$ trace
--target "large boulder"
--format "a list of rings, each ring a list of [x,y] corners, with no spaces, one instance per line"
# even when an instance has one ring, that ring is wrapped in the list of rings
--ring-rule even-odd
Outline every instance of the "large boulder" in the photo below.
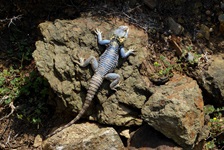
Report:
[[[75,112],[74,114],[80,111],[85,100],[88,83],[93,74],[91,67],[81,68],[73,62],[80,59],[78,58],[81,57],[88,58],[91,54],[98,58],[107,47],[102,46],[98,46],[96,36],[93,31],[98,27],[103,33],[103,39],[109,39],[109,36],[114,29],[121,25],[126,25],[128,24],[117,19],[108,19],[107,21],[98,19],[93,17],[83,17],[75,20],[57,20],[53,22],[45,22],[40,24],[39,26],[43,39],[36,42],[36,49],[33,54],[39,72],[47,79],[55,93],[60,97],[62,102],[55,102],[59,105],[63,104],[67,110]],[[136,56],[131,56],[126,60],[121,60],[115,72],[121,75],[121,82],[120,87],[116,93],[109,88],[109,81],[104,81],[94,99],[97,103],[88,109],[87,115],[93,115],[89,118],[95,120],[101,123],[122,126],[138,125],[142,122],[139,118],[140,109],[151,94],[146,84],[142,79],[138,70],[139,66],[144,59],[146,51],[147,37],[143,30],[138,29],[131,25],[128,25],[130,29],[129,37],[125,43],[126,50],[131,49],[136,49]]]
[[[167,84],[160,86],[153,94],[148,100],[145,104],[142,109],[142,116],[145,121],[154,128],[173,140],[180,145],[186,148],[193,146],[197,142],[196,140],[204,125],[203,101],[201,91],[198,86],[196,81],[188,77],[179,75],[176,74]]]

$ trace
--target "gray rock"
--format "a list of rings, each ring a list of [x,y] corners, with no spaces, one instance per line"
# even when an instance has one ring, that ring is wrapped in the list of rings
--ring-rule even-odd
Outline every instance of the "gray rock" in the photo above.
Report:
[[[150,9],[154,9],[157,5],[158,1],[157,3],[157,0],[143,0],[144,4],[147,5]]]
[[[101,127],[95,124],[91,123],[84,123],[82,124],[75,124],[65,129],[49,138],[44,141],[43,142],[42,146],[43,150],[53,150],[57,149],[70,150],[88,150],[92,149],[98,150],[96,149],[103,150],[119,150],[124,149],[123,143],[122,142],[119,136],[115,130],[113,128],[109,127]]]
[[[53,22],[46,22],[39,25],[40,30],[43,36],[42,40],[36,42],[36,49],[33,54],[39,72],[47,79],[51,86],[62,102],[56,102],[56,104],[63,104],[67,110],[71,110],[75,113],[79,112],[86,97],[86,90],[88,87],[88,82],[93,74],[91,67],[81,68],[72,61],[79,60],[79,56],[82,57],[87,58],[92,55],[99,57],[106,48],[102,46],[98,46],[96,36],[93,31],[97,28],[103,31],[103,38],[107,40],[113,29],[118,27],[118,26],[126,24],[125,22],[116,20],[116,19],[104,21],[89,17],[83,18],[85,17],[74,20],[57,20]],[[99,91],[94,100],[98,100],[96,106],[89,108],[87,115],[92,114],[91,120],[96,120],[101,123],[122,126],[138,125],[142,122],[139,118],[139,111],[145,102],[151,94],[146,84],[142,79],[138,70],[139,67],[145,56],[147,39],[147,35],[141,30],[136,29],[135,27],[130,25],[130,30],[129,37],[125,43],[126,50],[131,49],[136,49],[136,56],[131,56],[126,60],[121,60],[118,67],[115,72],[121,75],[121,85],[117,92],[112,91],[109,87],[109,81],[104,81]]]
[[[142,109],[142,118],[150,125],[168,137],[174,140],[178,144],[184,147],[190,147],[194,145],[197,141],[197,137],[201,130],[204,125],[203,101],[201,91],[195,81],[188,77],[179,75],[176,75],[165,85],[160,86],[155,92],[148,100],[145,104]]]
[[[204,88],[207,92],[208,93],[213,97],[212,101],[223,105],[224,99],[224,65],[223,67],[224,61],[224,55],[222,54],[218,54],[220,55],[213,55],[211,59],[209,61],[209,65],[206,70],[201,68],[193,71],[191,75],[192,76],[197,79],[198,82],[200,86]]]
[[[147,125],[141,126],[138,130],[133,133],[128,143],[128,149],[133,150],[140,150],[138,149],[147,150],[181,150],[183,149],[170,139],[166,137],[162,134],[151,127]]]
[[[167,21],[169,29],[173,34],[178,35],[182,34],[184,31],[183,25],[182,27],[178,22],[177,24],[176,20],[175,22],[173,18],[169,17],[168,16]]]

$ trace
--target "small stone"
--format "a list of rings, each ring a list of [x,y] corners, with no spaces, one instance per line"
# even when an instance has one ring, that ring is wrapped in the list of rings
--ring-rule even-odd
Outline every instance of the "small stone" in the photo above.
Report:
[[[169,30],[172,30],[170,31],[176,35],[179,35],[183,33],[184,29],[179,23],[175,22],[173,18],[169,17],[168,16],[168,20],[167,18],[168,22]]]
[[[33,146],[36,148],[40,146],[41,146],[43,140],[41,136],[39,134],[35,137]]]
[[[206,10],[205,14],[206,12],[206,15],[211,15],[211,11],[210,10]]]
[[[220,41],[222,42],[218,43],[218,47],[224,49],[224,41]]]
[[[130,130],[128,129],[124,130],[119,134],[122,136],[123,136],[128,139],[130,138]]]
[[[154,9],[157,5],[157,0],[145,0],[143,1],[150,9]]]
[[[221,8],[224,12],[224,2],[221,2],[220,5]]]
[[[210,28],[203,24],[201,24],[200,28],[200,32],[204,35],[202,36],[207,40],[211,39],[210,38]]]
[[[211,22],[209,21],[211,21],[211,17],[207,17],[207,19],[206,17],[207,21]]]
[[[224,14],[220,14],[218,18],[218,19],[220,23],[219,30],[223,35],[224,33]]]

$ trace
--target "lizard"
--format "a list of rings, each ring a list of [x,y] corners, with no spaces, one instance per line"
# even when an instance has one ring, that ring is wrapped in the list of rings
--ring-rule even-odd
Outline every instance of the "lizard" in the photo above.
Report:
[[[134,54],[135,51],[131,49],[126,52],[123,45],[125,40],[128,36],[129,28],[128,26],[119,26],[118,28],[114,30],[113,35],[110,40],[103,40],[102,37],[102,33],[97,27],[95,31],[98,40],[98,44],[103,45],[108,45],[107,49],[104,52],[100,57],[98,62],[96,58],[94,56],[90,56],[89,58],[85,60],[81,57],[80,58],[80,62],[73,60],[77,64],[82,67],[87,67],[90,63],[94,73],[94,74],[90,80],[86,98],[82,108],[76,117],[67,124],[57,129],[46,137],[49,137],[57,133],[70,126],[80,119],[88,108],[97,91],[101,85],[104,79],[110,80],[111,81],[110,86],[111,89],[116,91],[116,87],[119,87],[120,75],[113,72],[118,64],[119,56],[123,57],[121,58],[126,58],[132,54]]]

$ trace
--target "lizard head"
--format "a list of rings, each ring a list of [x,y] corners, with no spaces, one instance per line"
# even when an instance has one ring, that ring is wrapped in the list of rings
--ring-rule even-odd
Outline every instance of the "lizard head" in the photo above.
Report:
[[[128,26],[119,26],[113,33],[113,37],[117,39],[120,43],[123,43],[124,41],[128,36],[129,29]]]

